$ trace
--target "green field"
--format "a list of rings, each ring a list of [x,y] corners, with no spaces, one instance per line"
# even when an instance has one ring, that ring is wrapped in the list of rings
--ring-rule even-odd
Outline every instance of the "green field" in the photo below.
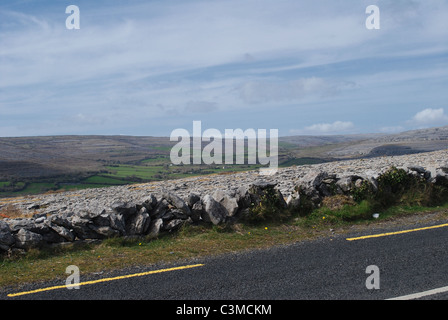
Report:
[[[171,166],[167,163],[161,164],[157,162],[167,161],[163,157],[145,160],[141,165],[123,164],[104,167],[107,171],[74,181],[68,181],[62,178],[44,182],[22,181],[12,183],[8,181],[0,181],[0,197],[18,196],[36,194],[52,191],[77,190],[91,188],[98,188],[131,184],[153,181],[158,181],[170,179],[176,179],[199,175],[234,172],[238,171],[255,169],[257,167],[248,165],[230,166]]]
[[[172,166],[166,163],[162,165],[126,165],[108,166],[109,173],[103,175],[104,177],[108,177],[114,179],[123,179],[128,181],[139,180],[147,181],[148,180],[152,181],[181,178],[200,175],[232,172],[250,170],[260,167],[256,165],[216,165],[212,166],[200,165]]]
[[[153,179],[154,175],[162,173],[165,171],[163,166],[156,165],[152,166],[125,165],[120,165],[116,166],[109,166],[105,167],[111,172],[104,175],[105,177],[116,178],[128,178],[135,177],[141,179]]]
[[[71,190],[77,190],[91,188],[98,188],[123,185],[183,178],[194,176],[212,174],[221,174],[242,171],[254,170],[261,167],[260,165],[250,165],[246,164],[238,165],[172,165],[168,156],[164,155],[155,155],[154,157],[141,160],[133,163],[106,165],[102,171],[89,176],[79,177],[68,176],[25,181],[0,181],[0,197],[4,197],[28,195],[49,192]],[[286,166],[319,163],[319,159],[311,158],[303,158],[299,159],[289,159],[279,166],[283,167]]]
[[[149,165],[160,164],[164,164],[169,163],[170,160],[168,156],[158,156],[158,157],[146,159],[141,161],[141,164]]]
[[[40,182],[42,183],[36,182],[32,182],[34,183],[29,183],[24,189],[16,192],[17,195],[34,194],[39,193],[44,191],[48,191],[52,189],[56,188],[56,184],[54,183]]]
[[[128,182],[121,180],[112,178],[105,176],[99,175],[95,175],[97,176],[92,176],[84,180],[83,179],[83,184],[89,184],[96,185],[94,184],[109,185],[120,185],[127,184]]]

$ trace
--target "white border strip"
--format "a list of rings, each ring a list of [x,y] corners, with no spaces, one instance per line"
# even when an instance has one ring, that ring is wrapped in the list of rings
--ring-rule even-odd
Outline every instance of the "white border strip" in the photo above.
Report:
[[[443,287],[435,289],[412,294],[398,297],[387,299],[385,300],[408,300],[417,299],[422,297],[436,294],[441,293],[443,293],[448,291],[448,286],[444,286],[446,287]]]

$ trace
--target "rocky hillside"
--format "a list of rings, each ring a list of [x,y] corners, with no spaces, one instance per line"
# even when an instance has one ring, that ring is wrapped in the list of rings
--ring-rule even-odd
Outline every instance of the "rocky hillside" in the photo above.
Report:
[[[448,147],[448,126],[443,127],[422,129],[403,132],[395,134],[383,135],[379,134],[373,135],[358,135],[359,140],[354,140],[351,144],[335,145],[324,154],[328,157],[337,158],[342,158],[361,157],[365,158],[370,157],[398,155],[411,154],[447,149]]]
[[[156,237],[161,232],[172,232],[185,223],[195,223],[199,222],[217,224],[242,218],[249,218],[259,204],[267,198],[280,208],[298,207],[305,198],[317,207],[324,197],[336,194],[349,195],[354,188],[367,184],[374,190],[378,184],[378,177],[391,167],[402,168],[407,175],[419,177],[428,183],[448,185],[448,149],[440,151],[408,155],[341,161],[321,164],[282,168],[273,176],[261,176],[255,171],[221,175],[213,175],[127,186],[113,187],[8,199],[2,199],[0,209],[4,208],[19,210],[30,218],[9,218],[4,216],[0,223],[0,250],[21,249],[57,243],[68,243],[79,240],[92,239],[101,239],[114,236],[139,236]]]
[[[50,137],[32,137],[0,138],[0,180],[19,179],[37,179],[45,177],[89,175],[106,170],[106,166],[119,163],[124,164],[135,164],[148,159],[159,157],[169,157],[171,147],[176,143],[170,141],[168,137],[101,136],[52,136]],[[331,135],[321,136],[292,136],[279,138],[279,163],[301,163],[293,160],[304,158],[316,158],[323,161],[328,160],[390,155],[408,154],[440,150],[448,148],[448,126],[410,131],[390,135],[378,134]]]

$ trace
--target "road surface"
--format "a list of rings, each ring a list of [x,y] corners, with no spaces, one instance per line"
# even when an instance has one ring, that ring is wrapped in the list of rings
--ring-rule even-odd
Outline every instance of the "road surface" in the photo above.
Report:
[[[367,230],[362,234],[340,235],[267,249],[199,259],[178,265],[158,266],[136,272],[125,271],[121,273],[90,279],[84,279],[81,269],[79,289],[65,287],[65,281],[57,283],[36,284],[24,287],[17,291],[2,293],[1,299],[41,299],[94,300],[98,299],[167,300],[177,300],[185,302],[180,312],[188,312],[188,302],[194,300],[217,300],[221,301],[238,300],[273,300],[324,299],[339,300],[366,299],[381,300],[394,298],[415,299],[448,299],[448,223],[438,222],[428,228],[414,229],[407,227],[404,233],[385,234],[375,230],[376,237],[361,237],[371,235]],[[396,229],[388,231],[400,231]]]

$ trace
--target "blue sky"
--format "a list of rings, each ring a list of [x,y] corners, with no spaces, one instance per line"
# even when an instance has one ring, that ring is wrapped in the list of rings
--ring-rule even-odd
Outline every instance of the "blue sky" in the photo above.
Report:
[[[79,0],[59,1],[22,0],[0,2],[0,136],[22,136],[76,134],[113,134],[167,136],[176,128],[184,128],[192,132],[192,120],[201,120],[203,129],[278,129],[280,136],[302,134],[340,134],[401,131],[448,124],[448,2],[444,0],[317,0],[313,1],[281,0],[83,1]],[[369,30],[365,27],[366,7],[373,4],[380,8],[380,30]],[[80,30],[68,30],[65,25],[67,5],[78,5],[80,12]]]

